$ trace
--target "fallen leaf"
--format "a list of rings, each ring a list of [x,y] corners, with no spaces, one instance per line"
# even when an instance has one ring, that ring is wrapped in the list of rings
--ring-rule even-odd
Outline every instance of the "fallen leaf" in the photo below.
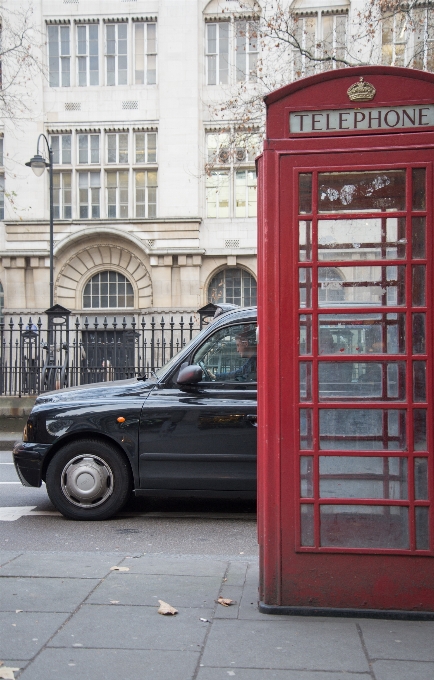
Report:
[[[15,680],[15,678],[14,673],[19,671],[21,669],[17,668],[7,667],[3,665],[3,661],[1,661],[0,664],[0,679],[5,680]]]
[[[164,615],[175,615],[179,612],[177,610],[167,603],[161,600],[158,600],[160,606],[158,610],[158,613]]]
[[[220,604],[225,607],[227,607],[236,604],[236,602],[231,599],[227,598],[224,598],[220,596],[217,601]]]
[[[129,571],[129,569],[128,567],[124,567],[114,566],[110,568],[110,570],[115,571],[125,572]]]
[[[111,600],[110,603],[111,604],[118,604],[120,601]]]

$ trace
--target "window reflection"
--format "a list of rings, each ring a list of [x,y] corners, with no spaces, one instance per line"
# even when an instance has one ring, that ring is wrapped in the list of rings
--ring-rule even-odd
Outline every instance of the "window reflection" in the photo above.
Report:
[[[318,272],[318,305],[331,307],[344,306],[403,306],[405,302],[405,266],[365,266],[353,267],[344,265],[338,268],[332,267],[319,267]]]
[[[318,260],[364,260],[387,259],[404,259],[406,253],[405,218],[387,217],[389,218],[318,220]]]
[[[409,549],[408,521],[408,508],[401,506],[339,505],[322,505],[320,509],[321,525],[321,546],[359,548]]]
[[[319,355],[332,353],[365,355],[376,354],[403,354],[405,350],[405,314],[401,313],[366,314],[319,314]]]
[[[400,500],[408,498],[407,464],[407,458],[402,457],[320,456],[319,462],[320,478],[320,498],[396,499]]]
[[[327,212],[350,212],[401,211],[405,210],[406,180],[406,170],[389,170],[385,171],[318,173],[318,211],[322,213]]]
[[[337,362],[321,361],[318,366],[319,392],[320,401],[331,400],[366,400],[370,399],[381,400],[405,400],[405,372],[406,366],[404,362],[351,362],[345,361]]]
[[[319,429],[320,449],[325,450],[397,450],[402,451],[406,450],[406,414],[404,410],[363,409],[324,409],[319,409]]]

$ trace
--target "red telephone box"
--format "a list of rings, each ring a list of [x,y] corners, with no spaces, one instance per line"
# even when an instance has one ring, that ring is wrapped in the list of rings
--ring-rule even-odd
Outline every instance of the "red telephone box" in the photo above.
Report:
[[[414,70],[389,67],[356,67],[313,76],[284,87],[267,97],[267,140],[258,163],[259,183],[259,449],[260,610],[272,613],[327,613],[349,615],[390,615],[434,618],[433,414],[433,238],[434,75]]]

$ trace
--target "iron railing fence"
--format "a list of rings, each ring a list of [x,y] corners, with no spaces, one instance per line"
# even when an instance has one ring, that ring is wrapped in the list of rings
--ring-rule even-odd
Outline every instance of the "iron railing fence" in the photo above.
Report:
[[[78,316],[75,321],[66,314],[49,317],[44,324],[40,316],[36,322],[30,318],[26,322],[21,319],[0,322],[0,396],[10,396],[35,395],[45,391],[111,380],[117,380],[139,376],[157,370],[182,349],[188,341],[194,337],[200,329],[197,317],[147,317],[123,317],[119,323],[115,317],[109,322],[106,316],[102,321],[96,317],[93,323],[86,318],[82,322]]]

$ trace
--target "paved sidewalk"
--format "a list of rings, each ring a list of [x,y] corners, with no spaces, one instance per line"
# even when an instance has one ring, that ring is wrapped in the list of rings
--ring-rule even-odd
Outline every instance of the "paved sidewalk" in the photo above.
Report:
[[[23,432],[6,432],[0,431],[0,451],[11,451],[16,441],[22,441]]]
[[[96,554],[92,553],[0,552],[0,657],[8,667],[21,668],[14,676],[24,680],[194,680],[222,680],[232,677],[244,680],[430,680],[434,677],[434,622],[412,622],[381,620],[270,616],[257,612],[258,566],[254,560],[193,556]],[[179,609],[176,617],[161,616],[157,612],[159,598]],[[225,608],[215,602],[219,595],[236,601],[235,605]],[[123,572],[110,570],[115,564],[129,569]]]

